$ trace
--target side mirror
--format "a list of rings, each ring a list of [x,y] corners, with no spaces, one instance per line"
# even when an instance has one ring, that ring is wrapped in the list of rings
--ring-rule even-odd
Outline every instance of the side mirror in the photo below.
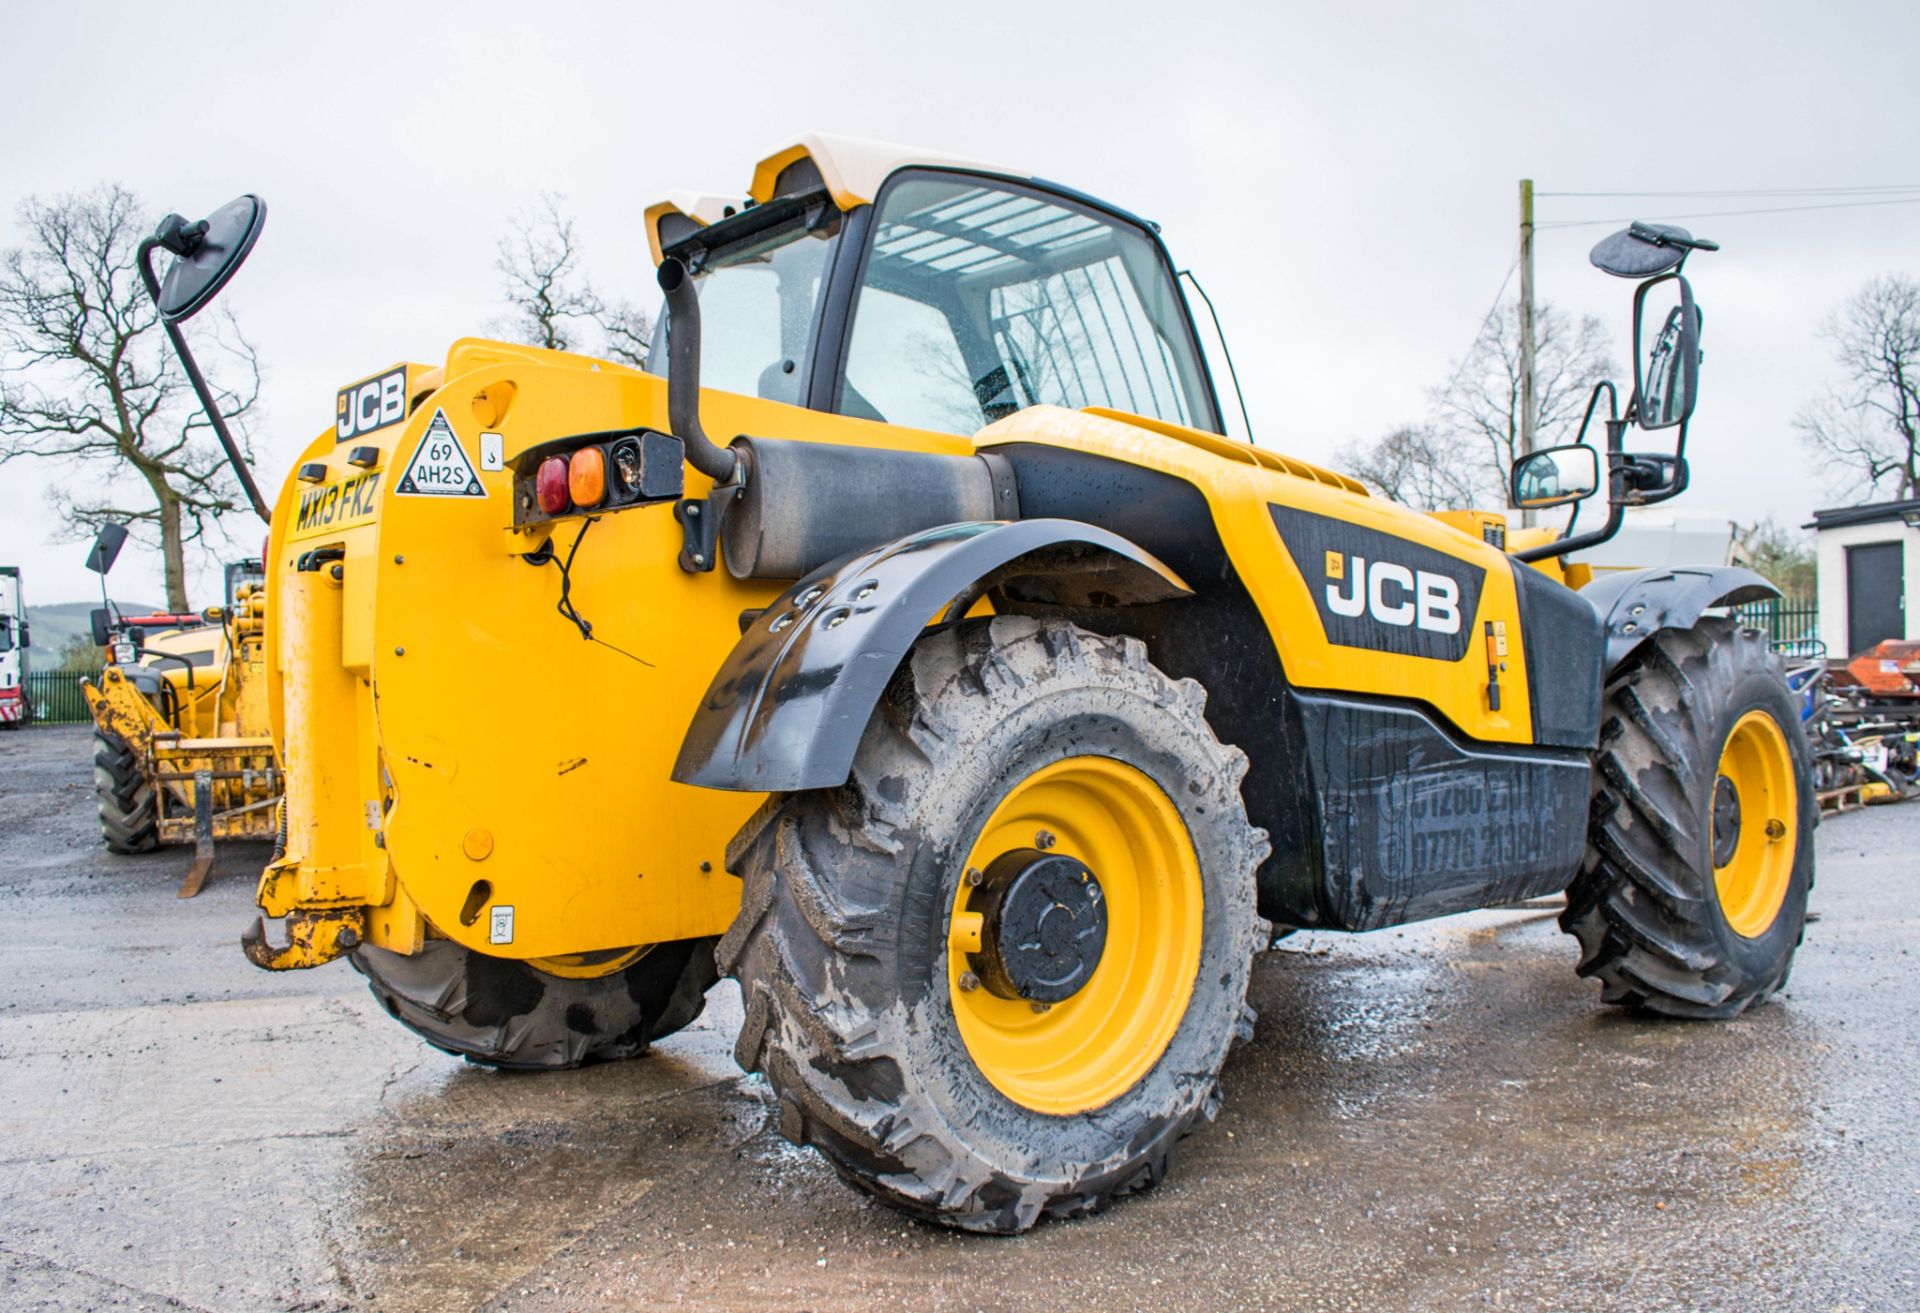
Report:
[[[155,233],[154,241],[176,257],[161,286],[156,302],[161,316],[170,323],[180,323],[192,317],[209,304],[244,262],[265,223],[266,207],[261,199],[248,193],[227,204],[206,219],[190,224],[177,215],[167,215]]]
[[[19,646],[23,649],[30,647],[32,643],[30,628],[23,620],[18,626],[19,638]]]
[[[1598,490],[1599,468],[1596,450],[1582,443],[1539,450],[1513,463],[1510,476],[1510,501],[1513,506],[1524,509],[1542,509],[1582,501]]]
[[[85,566],[88,570],[104,576],[112,567],[128,536],[125,525],[108,521],[100,526],[87,556]]]
[[[103,648],[111,644],[112,638],[109,611],[105,608],[93,608],[89,614],[91,636],[95,646]]]
[[[1698,389],[1700,314],[1685,278],[1677,273],[1649,280],[1637,290],[1635,298],[1634,354],[1638,369],[1632,417],[1642,429],[1655,430],[1682,424],[1692,415]]]

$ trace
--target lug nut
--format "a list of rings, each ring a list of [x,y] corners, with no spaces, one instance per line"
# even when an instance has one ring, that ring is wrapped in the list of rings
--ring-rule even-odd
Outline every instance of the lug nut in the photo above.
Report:
[[[970,867],[965,870],[964,881],[970,887],[978,887],[984,880],[983,872],[978,867]]]
[[[978,990],[981,984],[979,977],[973,971],[966,971],[961,974],[958,981],[959,988],[964,992],[972,992]]]
[[[1031,1011],[1036,1014],[1044,1014],[1050,1011],[1052,1005],[1048,1003],[1036,1001],[1030,1004]]]
[[[1045,829],[1041,829],[1035,834],[1035,846],[1041,850],[1049,850],[1056,844],[1057,840],[1053,833]]]
[[[1778,841],[1785,836],[1786,828],[1781,820],[1776,818],[1771,818],[1766,822],[1765,833],[1770,841]]]

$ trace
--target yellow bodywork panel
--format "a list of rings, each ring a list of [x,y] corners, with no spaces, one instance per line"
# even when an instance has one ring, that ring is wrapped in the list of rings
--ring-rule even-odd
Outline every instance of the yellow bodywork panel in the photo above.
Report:
[[[1531,743],[1531,714],[1522,662],[1499,673],[1500,708],[1490,706],[1487,650],[1476,638],[1490,624],[1504,624],[1513,635],[1520,631],[1516,589],[1506,554],[1433,519],[1366,495],[1358,485],[1299,461],[1295,470],[1266,459],[1223,458],[1212,449],[1223,438],[1156,422],[1151,426],[1107,412],[1093,413],[1034,406],[987,428],[978,437],[983,446],[1039,441],[1171,473],[1197,486],[1210,503],[1214,523],[1238,573],[1261,610],[1289,680],[1301,688],[1381,695],[1425,702],[1469,737],[1496,743]],[[1475,615],[1461,617],[1470,639],[1460,660],[1446,662],[1335,644],[1327,636],[1309,583],[1281,541],[1270,506],[1288,507],[1384,533],[1482,568],[1484,575]]]
[[[669,778],[685,729],[740,632],[740,616],[773,600],[781,581],[736,581],[723,569],[689,575],[675,564],[684,533],[667,502],[516,531],[510,500],[515,457],[554,438],[667,425],[665,381],[633,369],[528,347],[469,340],[455,344],[442,371],[407,368],[437,386],[404,420],[340,443],[329,430],[300,459],[326,467],[318,482],[290,481],[273,516],[270,708],[288,779],[287,853],[262,876],[260,903],[270,915],[363,912],[366,941],[408,953],[436,934],[492,955],[539,959],[722,933],[736,912],[740,885],[724,871],[724,849],[762,797],[681,786]],[[962,453],[1005,443],[1044,443],[1156,469],[1188,481],[1206,496],[1216,529],[1265,618],[1288,678],[1299,687],[1391,696],[1426,703],[1467,736],[1494,744],[1531,741],[1524,662],[1498,672],[1499,706],[1489,697],[1490,625],[1519,634],[1515,587],[1506,556],[1447,525],[1372,498],[1345,476],[1210,434],[1120,414],[1031,407],[969,438],[922,432],[719,392],[702,393],[702,417],[710,433]],[[1276,527],[1276,505],[1366,527],[1479,567],[1483,575],[1462,658],[1442,662],[1329,642],[1312,592],[1328,582],[1297,567]],[[459,495],[407,492],[409,468],[449,432],[474,473]],[[315,944],[276,965],[309,965],[327,948]],[[559,611],[565,564],[569,602],[592,636]],[[378,447],[371,467],[348,465],[352,448]],[[709,481],[689,468],[687,497],[704,497]],[[551,561],[528,560],[551,537]]]
[[[445,385],[402,424],[353,440],[382,450],[372,471],[346,465],[347,446],[324,434],[300,459],[328,465],[325,479],[283,490],[270,545],[277,588],[273,702],[289,783],[288,854],[262,877],[261,903],[270,914],[359,903],[379,910],[367,923],[368,942],[405,952],[417,947],[426,928],[485,953],[542,957],[721,933],[736,911],[740,885],[722,869],[725,845],[760,798],[692,788],[668,780],[681,738],[712,676],[740,635],[740,612],[766,605],[783,585],[677,569],[682,532],[669,503],[567,518],[536,534],[512,529],[510,464],[527,448],[561,436],[667,424],[665,381],[627,368],[534,348],[466,340],[450,352]],[[702,398],[705,422],[714,433],[760,432],[807,440],[970,452],[971,442],[712,391]],[[407,495],[400,478],[441,418],[474,466],[485,496]],[[570,561],[570,602],[592,626],[592,641],[558,612],[562,570],[524,560],[550,533],[557,562]],[[302,528],[300,506],[339,506],[331,533]],[[481,468],[481,434],[499,433],[502,469]],[[378,499],[371,517],[346,488],[355,481]],[[689,470],[688,496],[702,496],[707,480]],[[506,940],[495,909],[512,909]]]

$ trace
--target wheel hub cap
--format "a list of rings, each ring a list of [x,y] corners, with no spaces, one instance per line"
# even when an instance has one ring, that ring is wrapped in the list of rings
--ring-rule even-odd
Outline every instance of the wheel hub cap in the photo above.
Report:
[[[1713,802],[1713,861],[1716,869],[1725,867],[1732,859],[1737,849],[1740,835],[1741,815],[1739,792],[1731,779],[1723,774],[1717,778]]]
[[[1105,948],[1108,927],[1106,901],[1101,885],[1089,866],[1070,856],[1028,848],[1004,853],[987,867],[975,904],[983,916],[978,971],[982,985],[997,996],[1047,1004],[1063,1002],[1078,993],[1092,977]]]

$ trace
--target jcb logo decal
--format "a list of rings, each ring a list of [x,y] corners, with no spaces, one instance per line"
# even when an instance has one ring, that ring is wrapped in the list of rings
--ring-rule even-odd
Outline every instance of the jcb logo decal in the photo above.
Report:
[[[337,441],[343,442],[398,422],[406,417],[406,369],[402,365],[374,378],[350,385],[337,393],[336,414]]]
[[[1422,570],[1416,571],[1391,561],[1367,561],[1364,557],[1352,556],[1350,571],[1330,553],[1328,573],[1332,579],[1348,578],[1351,583],[1343,596],[1337,583],[1326,584],[1326,606],[1338,616],[1355,617],[1366,614],[1385,624],[1400,626],[1416,625],[1421,629],[1449,635],[1460,632],[1460,586],[1451,576]]]
[[[381,471],[375,470],[353,476],[339,482],[306,490],[300,495],[295,524],[289,535],[290,539],[297,539],[345,529],[369,522],[374,518],[378,508]]]
[[[1284,545],[1308,586],[1328,642],[1338,645],[1453,662],[1465,657],[1484,582],[1485,568],[1436,549],[1369,528],[1285,506],[1269,506]]]

